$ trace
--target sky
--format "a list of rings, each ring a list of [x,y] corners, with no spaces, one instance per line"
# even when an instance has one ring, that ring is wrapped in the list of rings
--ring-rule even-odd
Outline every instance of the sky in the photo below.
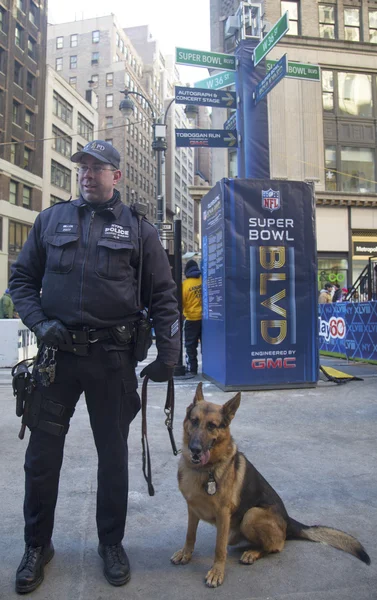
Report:
[[[175,54],[175,46],[199,50],[210,50],[210,35],[209,0],[160,0],[111,0],[107,3],[102,0],[77,0],[65,2],[61,0],[48,0],[48,23],[55,24],[106,15],[113,13],[122,27],[129,27],[148,24],[153,37],[160,42],[162,54]],[[209,76],[208,69],[193,67],[179,67],[182,81],[193,83]]]

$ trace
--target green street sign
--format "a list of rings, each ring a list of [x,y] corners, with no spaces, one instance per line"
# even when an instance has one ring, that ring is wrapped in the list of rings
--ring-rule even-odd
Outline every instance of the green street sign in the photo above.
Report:
[[[286,77],[291,78],[320,82],[320,66],[316,65],[303,63],[288,61],[288,69]],[[274,65],[278,61],[272,60],[266,60],[266,72],[269,72]]]
[[[194,83],[194,88],[211,89],[215,89],[215,90],[224,88],[234,84],[235,82],[235,72],[228,71],[224,71],[208,78]]]
[[[236,69],[236,61],[235,56],[232,55],[196,50],[176,47],[176,63],[207,68],[214,68],[235,71]]]
[[[278,42],[285,34],[289,30],[289,26],[288,11],[279,19],[260,43],[256,46],[254,50],[253,57],[254,66],[256,66],[268,53]]]

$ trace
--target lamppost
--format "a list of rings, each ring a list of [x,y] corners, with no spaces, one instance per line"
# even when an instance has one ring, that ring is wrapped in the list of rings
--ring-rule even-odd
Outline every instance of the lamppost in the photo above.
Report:
[[[132,100],[129,96],[132,94],[143,98],[147,104],[151,112],[152,118],[152,125],[153,133],[152,148],[157,154],[157,218],[158,228],[161,233],[161,225],[165,219],[165,208],[164,197],[162,191],[162,158],[167,149],[166,134],[166,124],[160,123],[150,102],[144,95],[138,92],[125,89],[120,93],[124,93],[124,98],[120,101],[119,109],[126,118],[128,118],[133,114],[135,106]]]

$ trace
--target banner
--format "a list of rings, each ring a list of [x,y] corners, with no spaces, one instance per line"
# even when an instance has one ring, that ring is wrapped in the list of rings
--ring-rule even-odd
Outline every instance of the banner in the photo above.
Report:
[[[354,303],[346,302],[327,304],[319,304],[319,315],[318,319],[319,335],[319,345],[320,351],[330,352],[340,354],[350,358],[358,358],[366,360],[377,360],[377,301]]]
[[[233,180],[223,179],[202,199],[203,269],[203,290],[208,290],[203,297],[203,373],[221,384],[227,389],[244,389],[315,384],[318,378],[318,356],[316,254],[314,212],[314,195],[311,187],[305,183],[270,180]]]

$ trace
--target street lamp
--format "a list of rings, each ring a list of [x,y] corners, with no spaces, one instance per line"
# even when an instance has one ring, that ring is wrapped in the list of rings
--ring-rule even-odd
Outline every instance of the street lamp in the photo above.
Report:
[[[157,218],[158,228],[161,232],[161,225],[165,219],[165,210],[164,197],[162,191],[162,156],[166,151],[167,147],[166,136],[166,123],[160,123],[150,102],[144,95],[138,92],[126,89],[121,92],[124,96],[120,103],[119,108],[124,117],[128,118],[133,114],[135,106],[130,96],[131,94],[143,98],[150,110],[152,117],[153,138],[152,143],[152,148],[157,154]]]

